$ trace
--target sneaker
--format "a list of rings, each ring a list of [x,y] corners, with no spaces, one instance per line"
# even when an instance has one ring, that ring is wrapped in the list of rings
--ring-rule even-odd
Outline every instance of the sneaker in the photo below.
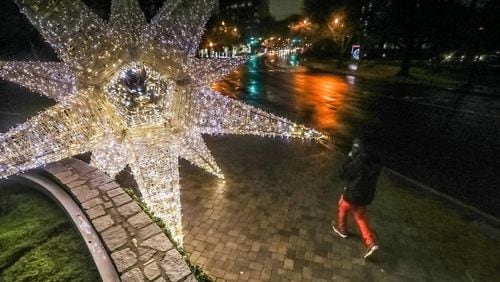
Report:
[[[379,248],[377,245],[373,244],[371,244],[364,256],[365,260],[366,259],[375,253]]]
[[[332,226],[331,226],[334,232],[338,234],[341,238],[345,238],[344,239],[348,237],[347,233],[343,232],[342,232],[340,228],[336,227],[336,223],[334,222]]]

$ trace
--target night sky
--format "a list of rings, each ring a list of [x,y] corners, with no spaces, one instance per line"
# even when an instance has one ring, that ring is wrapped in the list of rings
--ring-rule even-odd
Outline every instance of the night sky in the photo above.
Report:
[[[280,20],[289,16],[293,14],[301,14],[302,9],[303,5],[303,0],[270,0],[270,11],[272,15],[273,16],[278,20]]]

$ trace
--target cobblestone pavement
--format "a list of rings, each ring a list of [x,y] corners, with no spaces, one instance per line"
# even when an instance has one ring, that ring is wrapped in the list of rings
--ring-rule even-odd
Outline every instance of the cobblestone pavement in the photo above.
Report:
[[[337,172],[344,158],[341,153],[333,153],[314,143],[261,138],[248,136],[228,137],[206,137],[207,142],[226,177],[225,183],[185,163],[181,164],[183,217],[185,241],[185,249],[192,262],[201,265],[206,272],[220,281],[459,281],[494,281],[500,277],[497,267],[500,254],[497,237],[488,237],[480,232],[480,226],[460,217],[434,200],[400,187],[385,176],[380,178],[376,199],[369,209],[371,218],[381,249],[370,261],[362,258],[365,251],[354,224],[350,222],[350,239],[341,239],[335,236],[329,227],[341,186],[338,181]],[[496,225],[492,230],[499,231]]]

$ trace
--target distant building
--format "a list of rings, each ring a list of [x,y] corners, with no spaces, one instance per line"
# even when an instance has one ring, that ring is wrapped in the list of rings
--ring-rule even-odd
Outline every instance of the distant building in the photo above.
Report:
[[[270,13],[269,8],[269,0],[219,0],[218,6],[219,14],[220,18],[229,20],[239,25],[242,30],[246,33],[252,34],[258,27],[264,17],[269,17]]]

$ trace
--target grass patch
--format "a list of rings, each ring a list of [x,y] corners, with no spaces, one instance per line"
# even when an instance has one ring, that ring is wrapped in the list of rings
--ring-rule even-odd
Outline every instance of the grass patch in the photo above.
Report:
[[[99,281],[100,277],[87,248],[83,240],[66,215],[55,203],[42,194],[15,184],[0,186],[0,281]]]
[[[305,64],[315,69],[336,73],[356,75],[358,77],[368,80],[376,80],[380,82],[393,83],[400,83],[420,85],[431,86],[445,88],[456,88],[464,85],[466,81],[464,81],[462,74],[444,69],[439,71],[432,70],[421,66],[412,66],[410,69],[410,77],[401,77],[397,75],[400,69],[400,65],[388,62],[366,61],[361,62],[357,71],[353,72],[346,69],[337,69],[334,62],[327,63],[323,60],[312,59],[308,59]]]
[[[472,281],[489,281],[494,277],[500,277],[500,270],[498,266],[498,258],[500,258],[500,250],[497,242],[483,234],[477,225],[462,218],[455,212],[445,207],[437,200],[424,193],[409,190],[409,188],[382,174],[377,190],[378,195],[371,209],[373,213],[373,218],[377,220],[375,228],[381,240],[381,244],[388,254],[386,258],[385,267],[397,272],[398,265],[423,266],[434,271],[428,275],[441,279],[460,281],[464,279]]]

